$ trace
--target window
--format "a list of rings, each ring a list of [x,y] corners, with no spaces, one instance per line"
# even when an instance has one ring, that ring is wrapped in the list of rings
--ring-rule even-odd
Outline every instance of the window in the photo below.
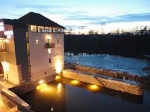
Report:
[[[45,27],[45,32],[52,32],[52,28],[50,27]]]
[[[26,43],[27,47],[27,54],[31,54],[29,52],[29,43]]]
[[[39,40],[37,38],[35,41],[38,46],[39,44]]]
[[[31,32],[37,32],[37,26],[33,25],[31,25]]]
[[[38,26],[38,32],[41,32],[39,33],[44,32],[45,32],[44,27],[42,26]]]
[[[51,58],[49,58],[49,63],[51,63]]]

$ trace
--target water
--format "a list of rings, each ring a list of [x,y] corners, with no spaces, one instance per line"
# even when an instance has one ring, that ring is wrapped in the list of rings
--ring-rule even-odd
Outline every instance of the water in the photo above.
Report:
[[[84,82],[73,83],[74,80],[63,78],[60,80],[56,80],[56,81],[43,86],[25,94],[26,95],[21,96],[23,100],[27,102],[32,106],[32,110],[35,112],[52,112],[50,111],[59,112],[149,112],[150,108],[150,92],[146,91],[144,91],[144,96],[137,96],[108,89],[100,87],[95,88],[91,88],[92,84],[82,83]]]
[[[38,87],[34,90],[22,96],[21,97],[27,102],[31,105],[34,112],[53,112],[51,111],[58,112],[150,112],[150,89],[145,89],[144,91],[144,95],[142,96],[137,96],[108,89],[100,87],[92,87],[93,85],[69,79],[63,78],[59,78],[53,82],[46,85],[43,85]],[[67,56],[64,58],[68,61],[77,61],[85,65],[96,67],[106,67],[110,68],[118,66],[123,66],[115,59],[118,59],[123,60],[119,62],[123,62],[129,67],[120,67],[122,71],[123,70],[128,68],[131,73],[133,69],[134,70],[133,74],[134,73],[139,71],[137,70],[142,68],[147,65],[146,61],[137,59],[133,59],[127,58],[127,60],[122,57],[118,57],[107,55],[95,55],[79,55],[77,56]],[[115,62],[113,63],[117,65],[105,66],[109,65],[107,61],[106,62],[107,59],[110,63]],[[99,66],[99,60],[102,60],[104,65]],[[130,65],[131,61],[133,63],[131,67]],[[89,62],[93,61],[92,62],[94,63],[87,63]],[[104,59],[100,59],[100,57],[102,58]],[[98,65],[94,65],[97,63]],[[97,61],[95,60],[98,59]]]
[[[134,75],[140,75],[145,76],[143,75],[148,75],[148,73],[147,72],[142,70],[142,69],[148,65],[148,62],[146,60],[131,58],[126,58],[119,56],[115,56],[106,54],[90,55],[86,54],[80,55],[74,55],[66,54],[65,57],[65,61],[74,63],[78,63],[79,65],[83,65],[92,67],[108,69],[113,70],[121,71],[130,73]]]

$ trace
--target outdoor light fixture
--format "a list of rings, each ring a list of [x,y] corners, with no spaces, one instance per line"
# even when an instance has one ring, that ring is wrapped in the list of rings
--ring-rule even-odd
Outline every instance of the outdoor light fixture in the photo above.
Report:
[[[5,62],[1,62],[3,66],[4,70],[4,71],[8,71],[9,70],[9,66],[8,62],[4,61]]]
[[[100,87],[96,85],[89,85],[88,88],[90,90],[95,91],[93,92],[100,90]]]
[[[80,82],[76,80],[72,80],[71,83],[73,85],[79,85],[80,83]]]
[[[45,81],[44,80],[40,80],[39,83],[41,85],[45,83]]]

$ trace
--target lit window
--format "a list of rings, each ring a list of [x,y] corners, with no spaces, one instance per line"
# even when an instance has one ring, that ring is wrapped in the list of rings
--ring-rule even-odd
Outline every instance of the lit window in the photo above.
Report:
[[[48,48],[48,54],[51,54],[51,48]]]
[[[37,45],[39,45],[39,40],[37,39],[35,40]]]
[[[52,32],[52,28],[50,27],[45,27],[45,32]]]
[[[26,32],[26,39],[28,36],[28,32]]]
[[[37,32],[37,26],[33,25],[31,25],[31,32]]]
[[[45,32],[44,27],[42,26],[38,26],[38,32]]]

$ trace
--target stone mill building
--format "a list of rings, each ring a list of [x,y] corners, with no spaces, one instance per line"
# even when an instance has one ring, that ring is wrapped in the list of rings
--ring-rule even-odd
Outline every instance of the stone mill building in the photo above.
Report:
[[[29,13],[23,16],[18,19],[0,19],[0,71],[1,77],[2,77],[7,81],[11,82],[18,85],[32,81],[41,80],[39,79],[51,77],[52,75],[56,73],[60,73],[63,68],[64,64],[64,27],[54,22],[40,14],[32,12]]]

